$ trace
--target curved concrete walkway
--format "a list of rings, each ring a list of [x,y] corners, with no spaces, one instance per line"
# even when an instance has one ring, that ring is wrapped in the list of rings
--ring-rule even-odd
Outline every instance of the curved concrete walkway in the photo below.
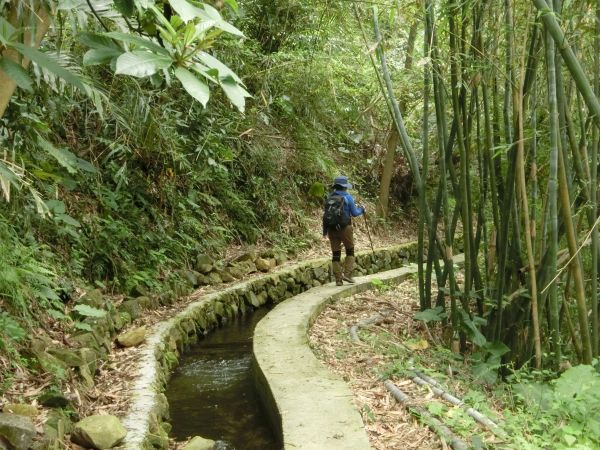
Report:
[[[336,299],[365,291],[372,287],[371,281],[375,279],[391,282],[399,282],[417,271],[416,264],[398,269],[356,278],[356,284],[337,287],[333,284],[317,287],[282,302],[260,321],[255,330],[253,347],[256,366],[258,390],[273,413],[272,420],[283,436],[283,443],[286,450],[358,450],[371,449],[361,416],[353,404],[353,395],[345,382],[330,372],[314,355],[308,345],[307,331],[318,315],[328,303]]]

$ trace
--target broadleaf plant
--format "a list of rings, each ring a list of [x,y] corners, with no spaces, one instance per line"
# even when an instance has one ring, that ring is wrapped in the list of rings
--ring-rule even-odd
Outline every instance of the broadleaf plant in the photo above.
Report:
[[[225,21],[217,9],[205,3],[185,0],[170,0],[169,2],[175,14],[168,19],[152,2],[137,2],[137,12],[140,17],[153,17],[157,35],[140,35],[113,31],[101,33],[84,32],[79,40],[89,48],[83,59],[84,65],[110,64],[118,75],[128,75],[140,78],[161,76],[168,82],[173,79],[178,80],[186,92],[205,107],[210,97],[209,83],[220,85],[229,100],[242,113],[245,108],[245,99],[251,96],[246,90],[242,81],[232,70],[207,51],[222,33],[226,33],[243,38],[243,33],[229,22]],[[234,11],[237,7],[237,2],[228,2]],[[122,12],[124,5],[118,4],[117,9]]]

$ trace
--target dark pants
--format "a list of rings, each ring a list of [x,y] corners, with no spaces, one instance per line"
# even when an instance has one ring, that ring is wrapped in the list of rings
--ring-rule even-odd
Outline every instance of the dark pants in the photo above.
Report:
[[[353,232],[352,225],[349,225],[344,228],[340,230],[332,229],[334,228],[328,230],[328,235],[330,242],[333,257],[332,260],[335,261],[341,261],[341,251],[342,243],[345,249],[346,256],[354,256],[354,251]]]

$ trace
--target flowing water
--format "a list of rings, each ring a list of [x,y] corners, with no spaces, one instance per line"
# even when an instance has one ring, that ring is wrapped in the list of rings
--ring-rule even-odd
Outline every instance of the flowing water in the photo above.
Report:
[[[180,441],[197,435],[219,441],[221,449],[252,450],[280,450],[282,446],[271,430],[267,415],[263,409],[254,387],[251,367],[252,355],[252,335],[256,324],[268,312],[268,308],[262,308],[237,318],[232,323],[213,331],[188,350],[181,358],[179,366],[173,374],[166,393],[170,407],[172,430],[171,435]]]

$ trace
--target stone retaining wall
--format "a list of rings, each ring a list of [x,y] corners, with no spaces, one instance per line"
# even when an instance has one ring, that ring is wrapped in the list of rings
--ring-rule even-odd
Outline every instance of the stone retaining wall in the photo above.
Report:
[[[158,324],[148,338],[139,363],[139,375],[133,386],[130,412],[123,422],[128,432],[122,449],[134,450],[158,448],[167,448],[169,427],[167,422],[169,412],[166,397],[163,393],[172,369],[178,362],[178,357],[187,345],[195,342],[199,336],[206,333],[235,316],[259,307],[269,302],[278,303],[314,287],[328,283],[330,279],[330,262],[328,257],[295,265],[287,269],[232,286],[221,291],[207,295],[184,310],[168,321]],[[417,243],[408,244],[367,252],[359,252],[356,257],[356,274],[363,275],[397,268],[415,258]]]

